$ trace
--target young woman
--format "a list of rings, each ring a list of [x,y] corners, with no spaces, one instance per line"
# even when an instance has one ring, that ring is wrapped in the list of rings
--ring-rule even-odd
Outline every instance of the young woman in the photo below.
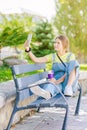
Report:
[[[79,64],[77,62],[75,58],[75,55],[73,53],[69,52],[69,39],[64,35],[60,35],[55,38],[54,49],[56,52],[57,53],[47,55],[43,57],[37,57],[32,53],[31,48],[29,48],[27,40],[24,44],[25,49],[25,53],[26,51],[33,62],[34,61],[36,63],[51,62],[52,64],[52,69],[54,72],[54,78],[50,79],[50,83],[51,82],[57,85],[61,90],[62,92],[63,90],[64,95],[71,96],[73,96],[73,85],[74,87],[77,83],[77,75],[76,71],[78,67],[79,69]],[[36,86],[32,88],[31,87],[31,91],[35,94],[43,97],[47,99],[52,98],[50,97],[57,95],[55,94],[59,93],[57,88],[51,84],[49,83],[50,84],[43,85],[43,89],[38,86]]]

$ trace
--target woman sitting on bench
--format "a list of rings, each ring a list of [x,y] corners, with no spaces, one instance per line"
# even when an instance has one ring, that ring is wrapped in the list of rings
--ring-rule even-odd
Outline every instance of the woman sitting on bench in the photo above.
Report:
[[[27,52],[32,61],[36,63],[51,62],[52,64],[52,69],[54,73],[54,78],[51,78],[50,81],[51,82],[57,85],[64,94],[64,95],[69,96],[73,96],[73,86],[77,85],[78,79],[78,74],[77,70],[79,70],[79,65],[75,58],[75,55],[73,53],[69,52],[69,39],[64,35],[60,35],[55,38],[54,48],[55,52],[54,54],[50,54],[42,57],[37,57],[32,53],[31,48],[29,48],[28,42],[27,40],[24,44],[25,50],[25,52]],[[54,96],[59,93],[57,88],[53,85],[49,83],[50,84],[45,84],[43,85],[43,89],[39,86],[32,87],[31,90],[33,93],[46,99],[48,99]]]

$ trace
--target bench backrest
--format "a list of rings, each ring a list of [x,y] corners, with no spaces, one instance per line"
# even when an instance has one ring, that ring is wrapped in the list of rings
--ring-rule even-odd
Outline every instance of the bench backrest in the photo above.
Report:
[[[46,67],[45,63],[41,63],[43,64],[29,64],[15,65],[11,67],[12,72],[14,81],[15,83],[16,91],[19,92],[19,96],[20,100],[24,100],[24,99],[29,97],[31,94],[32,96],[32,94],[29,89],[24,89],[26,88],[30,85],[42,79],[47,78],[48,73],[45,71]]]

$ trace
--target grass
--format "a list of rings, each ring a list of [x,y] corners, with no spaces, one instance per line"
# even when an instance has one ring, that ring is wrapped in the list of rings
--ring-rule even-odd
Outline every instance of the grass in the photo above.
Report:
[[[4,65],[5,66],[0,67],[0,82],[4,82],[5,81],[13,79],[12,78],[12,74],[10,68],[8,66]]]
[[[12,79],[12,74],[9,66],[5,65],[1,67],[0,68],[0,82],[2,82],[7,81]],[[87,71],[87,64],[81,64],[80,66],[80,70],[84,70]],[[47,68],[51,67],[49,66],[51,65],[47,66]]]
[[[80,70],[84,70],[87,71],[87,64],[81,64],[80,66]]]

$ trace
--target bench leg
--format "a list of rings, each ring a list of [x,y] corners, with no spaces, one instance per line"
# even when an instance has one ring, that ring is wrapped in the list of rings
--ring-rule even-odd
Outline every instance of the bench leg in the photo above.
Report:
[[[17,107],[18,101],[16,100],[12,113],[7,127],[5,130],[10,130],[10,129],[13,119],[14,116],[17,111]]]
[[[78,115],[79,113],[80,105],[81,101],[82,89],[79,83],[79,88],[80,86],[79,90],[79,94],[77,104],[76,106],[75,115]]]
[[[66,130],[67,125],[68,113],[68,105],[65,107],[66,111],[63,123],[62,130]]]
[[[41,111],[40,110],[40,105],[37,109],[37,112]]]

